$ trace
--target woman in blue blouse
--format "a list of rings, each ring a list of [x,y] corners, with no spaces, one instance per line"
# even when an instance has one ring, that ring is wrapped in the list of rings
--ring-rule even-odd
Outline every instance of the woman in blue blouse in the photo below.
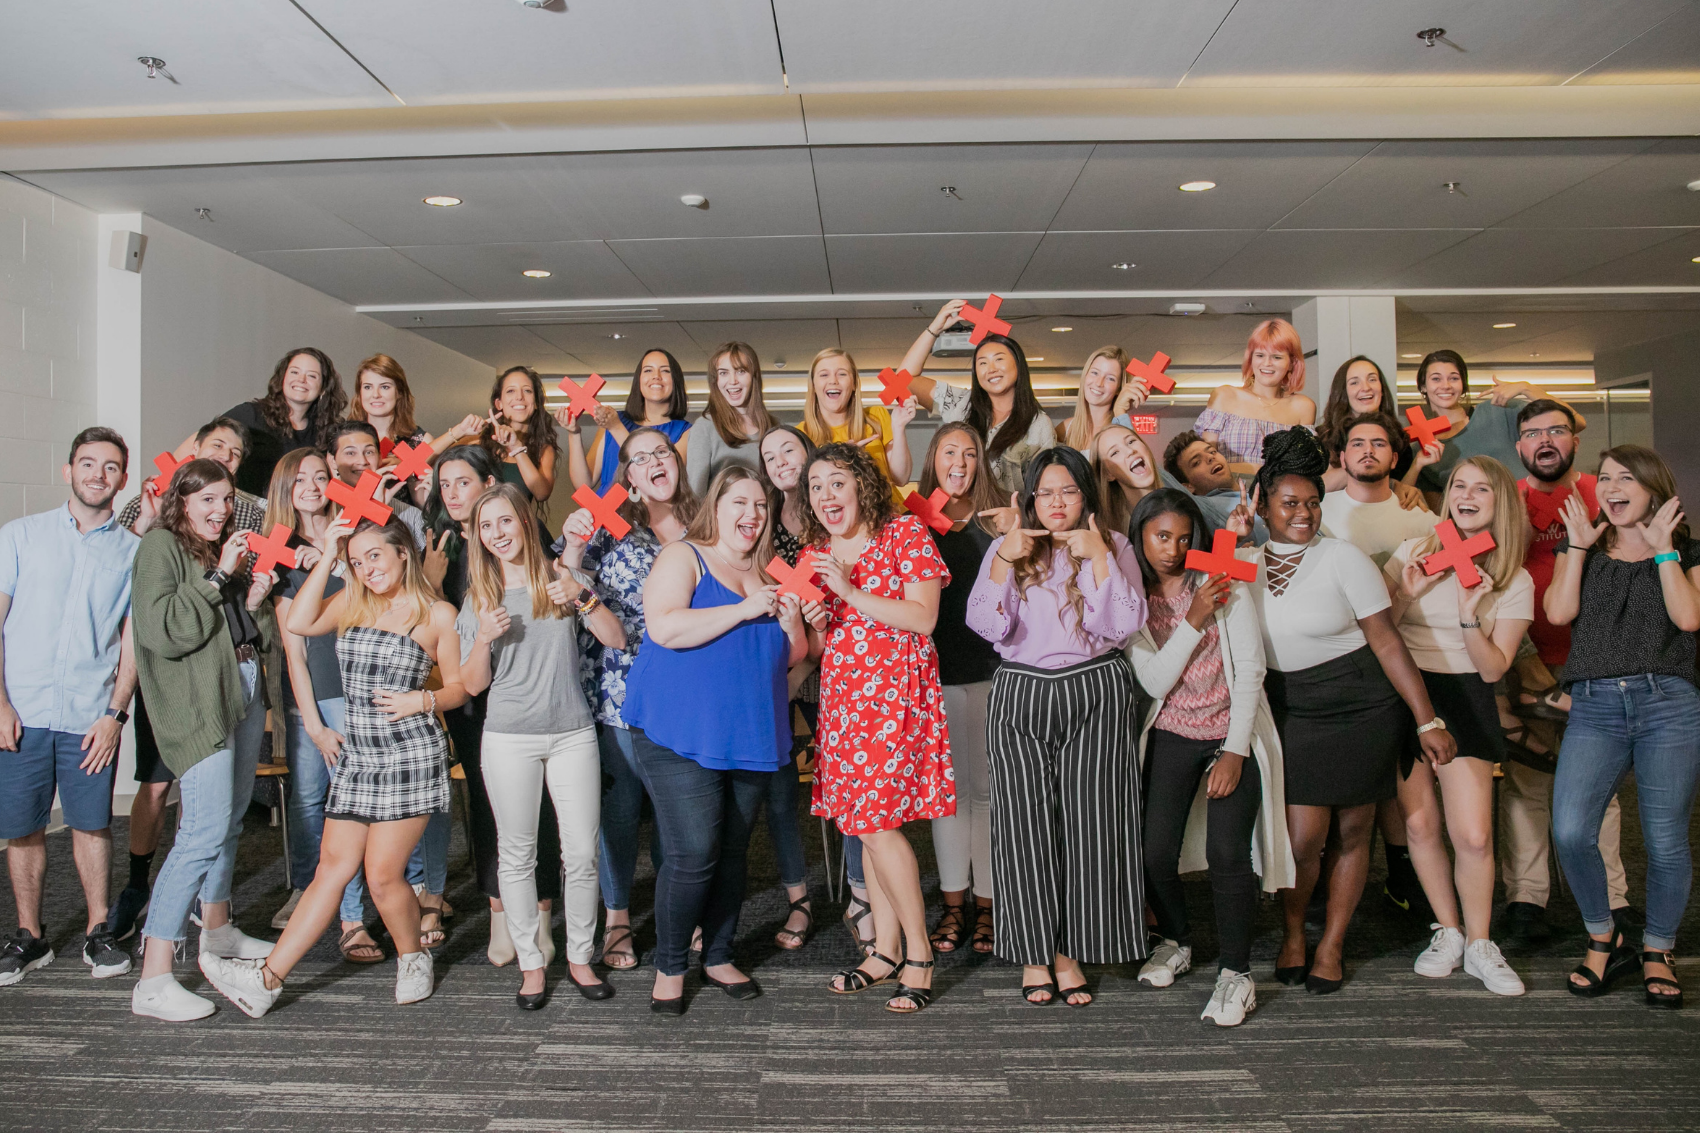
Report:
[[[677,448],[682,460],[686,449],[687,401],[683,370],[675,357],[669,352],[658,348],[645,351],[636,367],[624,410],[617,412],[611,405],[600,405],[594,413],[594,423],[603,430],[585,456],[582,437],[583,415],[568,416],[567,408],[557,409],[555,417],[568,436],[569,475],[575,488],[588,482],[599,495],[605,493],[616,480],[621,448],[633,430],[644,426],[660,430]]]

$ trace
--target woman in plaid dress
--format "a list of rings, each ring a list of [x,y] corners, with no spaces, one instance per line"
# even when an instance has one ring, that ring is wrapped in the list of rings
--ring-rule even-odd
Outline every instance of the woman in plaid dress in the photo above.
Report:
[[[289,613],[289,630],[305,638],[338,631],[337,651],[347,706],[344,741],[328,795],[319,868],[278,943],[264,962],[201,956],[201,967],[214,986],[252,1017],[260,1017],[277,1001],[285,978],[336,917],[342,889],[364,864],[368,888],[398,949],[397,1003],[426,999],[433,991],[432,958],[420,945],[420,908],[403,872],[431,814],[448,810],[447,742],[436,713],[465,703],[455,607],[434,597],[409,529],[394,515],[384,525],[341,517],[325,533],[331,548],[345,545],[350,583],[326,603],[323,595],[336,556],[318,556]],[[442,688],[431,691],[423,687],[433,666],[440,668]]]

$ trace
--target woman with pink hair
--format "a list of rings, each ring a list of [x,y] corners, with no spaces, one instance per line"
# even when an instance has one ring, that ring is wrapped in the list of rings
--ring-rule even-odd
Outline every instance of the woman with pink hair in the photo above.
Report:
[[[1305,362],[1301,340],[1290,322],[1276,318],[1262,321],[1250,334],[1242,364],[1242,384],[1237,387],[1226,384],[1216,387],[1193,429],[1234,464],[1261,465],[1264,437],[1296,425],[1314,427],[1317,405],[1303,393]]]

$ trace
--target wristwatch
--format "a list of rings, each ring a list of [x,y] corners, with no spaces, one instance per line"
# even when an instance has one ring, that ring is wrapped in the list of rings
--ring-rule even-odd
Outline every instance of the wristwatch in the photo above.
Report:
[[[1427,723],[1420,725],[1415,731],[1419,735],[1426,733],[1432,730],[1446,730],[1446,724],[1442,718],[1436,715]]]
[[[115,719],[121,726],[127,724],[130,719],[129,713],[122,709],[109,707],[104,711],[103,716]]]

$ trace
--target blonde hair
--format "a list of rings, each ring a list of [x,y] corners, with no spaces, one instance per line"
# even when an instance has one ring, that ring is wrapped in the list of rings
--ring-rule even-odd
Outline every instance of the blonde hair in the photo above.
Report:
[[[1127,355],[1123,349],[1116,345],[1107,345],[1097,349],[1087,358],[1080,372],[1080,382],[1073,416],[1063,425],[1062,434],[1064,443],[1078,449],[1085,449],[1093,438],[1090,408],[1086,400],[1085,381],[1094,364],[1102,357],[1115,361],[1117,370],[1116,388],[1111,403],[1112,411],[1114,407],[1114,397],[1119,394],[1126,380]]]
[[[515,515],[520,531],[520,562],[524,569],[532,601],[532,618],[539,620],[561,618],[565,612],[548,597],[547,588],[551,580],[548,558],[543,551],[530,502],[520,488],[510,483],[500,483],[485,490],[474,503],[470,518],[469,594],[473,597],[475,611],[490,611],[502,607],[507,587],[503,563],[483,543],[479,530],[480,515],[489,504],[506,500]]]
[[[686,540],[700,546],[713,546],[719,542],[720,534],[717,512],[719,502],[735,484],[748,481],[757,486],[759,498],[769,507],[767,520],[752,552],[752,560],[757,567],[757,572],[764,583],[772,581],[764,567],[773,559],[772,534],[775,515],[765,484],[754,470],[742,465],[728,464],[715,475],[697,512],[691,520],[685,536]]]
[[[1480,564],[1480,570],[1490,578],[1495,593],[1505,590],[1523,564],[1527,547],[1528,523],[1524,504],[1515,479],[1505,465],[1489,456],[1467,456],[1457,461],[1447,478],[1446,489],[1442,495],[1441,520],[1452,520],[1450,488],[1460,469],[1467,466],[1476,467],[1488,480],[1495,496],[1494,514],[1489,529],[1495,545]],[[1434,553],[1442,548],[1437,534],[1430,533],[1415,547],[1414,554],[1418,556]]]
[[[1143,437],[1131,428],[1118,424],[1109,424],[1093,438],[1089,458],[1095,472],[1101,509],[1100,516],[1105,531],[1116,530],[1126,534],[1137,501],[1163,485],[1158,473],[1159,466],[1155,454]],[[1129,501],[1128,494],[1121,482],[1115,478],[1101,452],[1101,446],[1106,436],[1112,429],[1127,432],[1134,442],[1145,449],[1154,480],[1150,489],[1133,489],[1137,494],[1133,502]]]
[[[398,590],[413,603],[412,616],[408,624],[408,630],[427,621],[438,598],[424,576],[421,557],[414,544],[412,532],[398,516],[393,513],[386,523],[378,524],[368,519],[362,521],[344,544],[343,555],[347,576],[345,589],[341,593],[344,600],[338,626],[338,633],[357,627],[373,627],[389,607],[392,598],[381,598],[367,587],[360,572],[353,569],[350,549],[354,540],[367,533],[376,534],[404,559],[403,577]]]
[[[324,453],[312,447],[302,447],[290,451],[281,458],[276,466],[269,486],[262,529],[268,534],[278,524],[282,524],[297,535],[301,535],[301,517],[293,504],[293,489],[302,463],[309,458],[318,458],[326,467],[327,475],[334,478],[334,474]],[[340,505],[327,498],[324,504],[324,514],[328,521],[340,513]]]
[[[818,445],[832,443],[832,428],[825,421],[822,415],[815,383],[815,372],[820,363],[828,359],[842,357],[847,364],[851,375],[851,387],[848,405],[849,414],[847,439],[853,442],[861,440],[867,435],[868,425],[867,416],[861,403],[859,371],[852,356],[842,348],[829,348],[819,351],[810,364],[802,427],[803,432]]]

